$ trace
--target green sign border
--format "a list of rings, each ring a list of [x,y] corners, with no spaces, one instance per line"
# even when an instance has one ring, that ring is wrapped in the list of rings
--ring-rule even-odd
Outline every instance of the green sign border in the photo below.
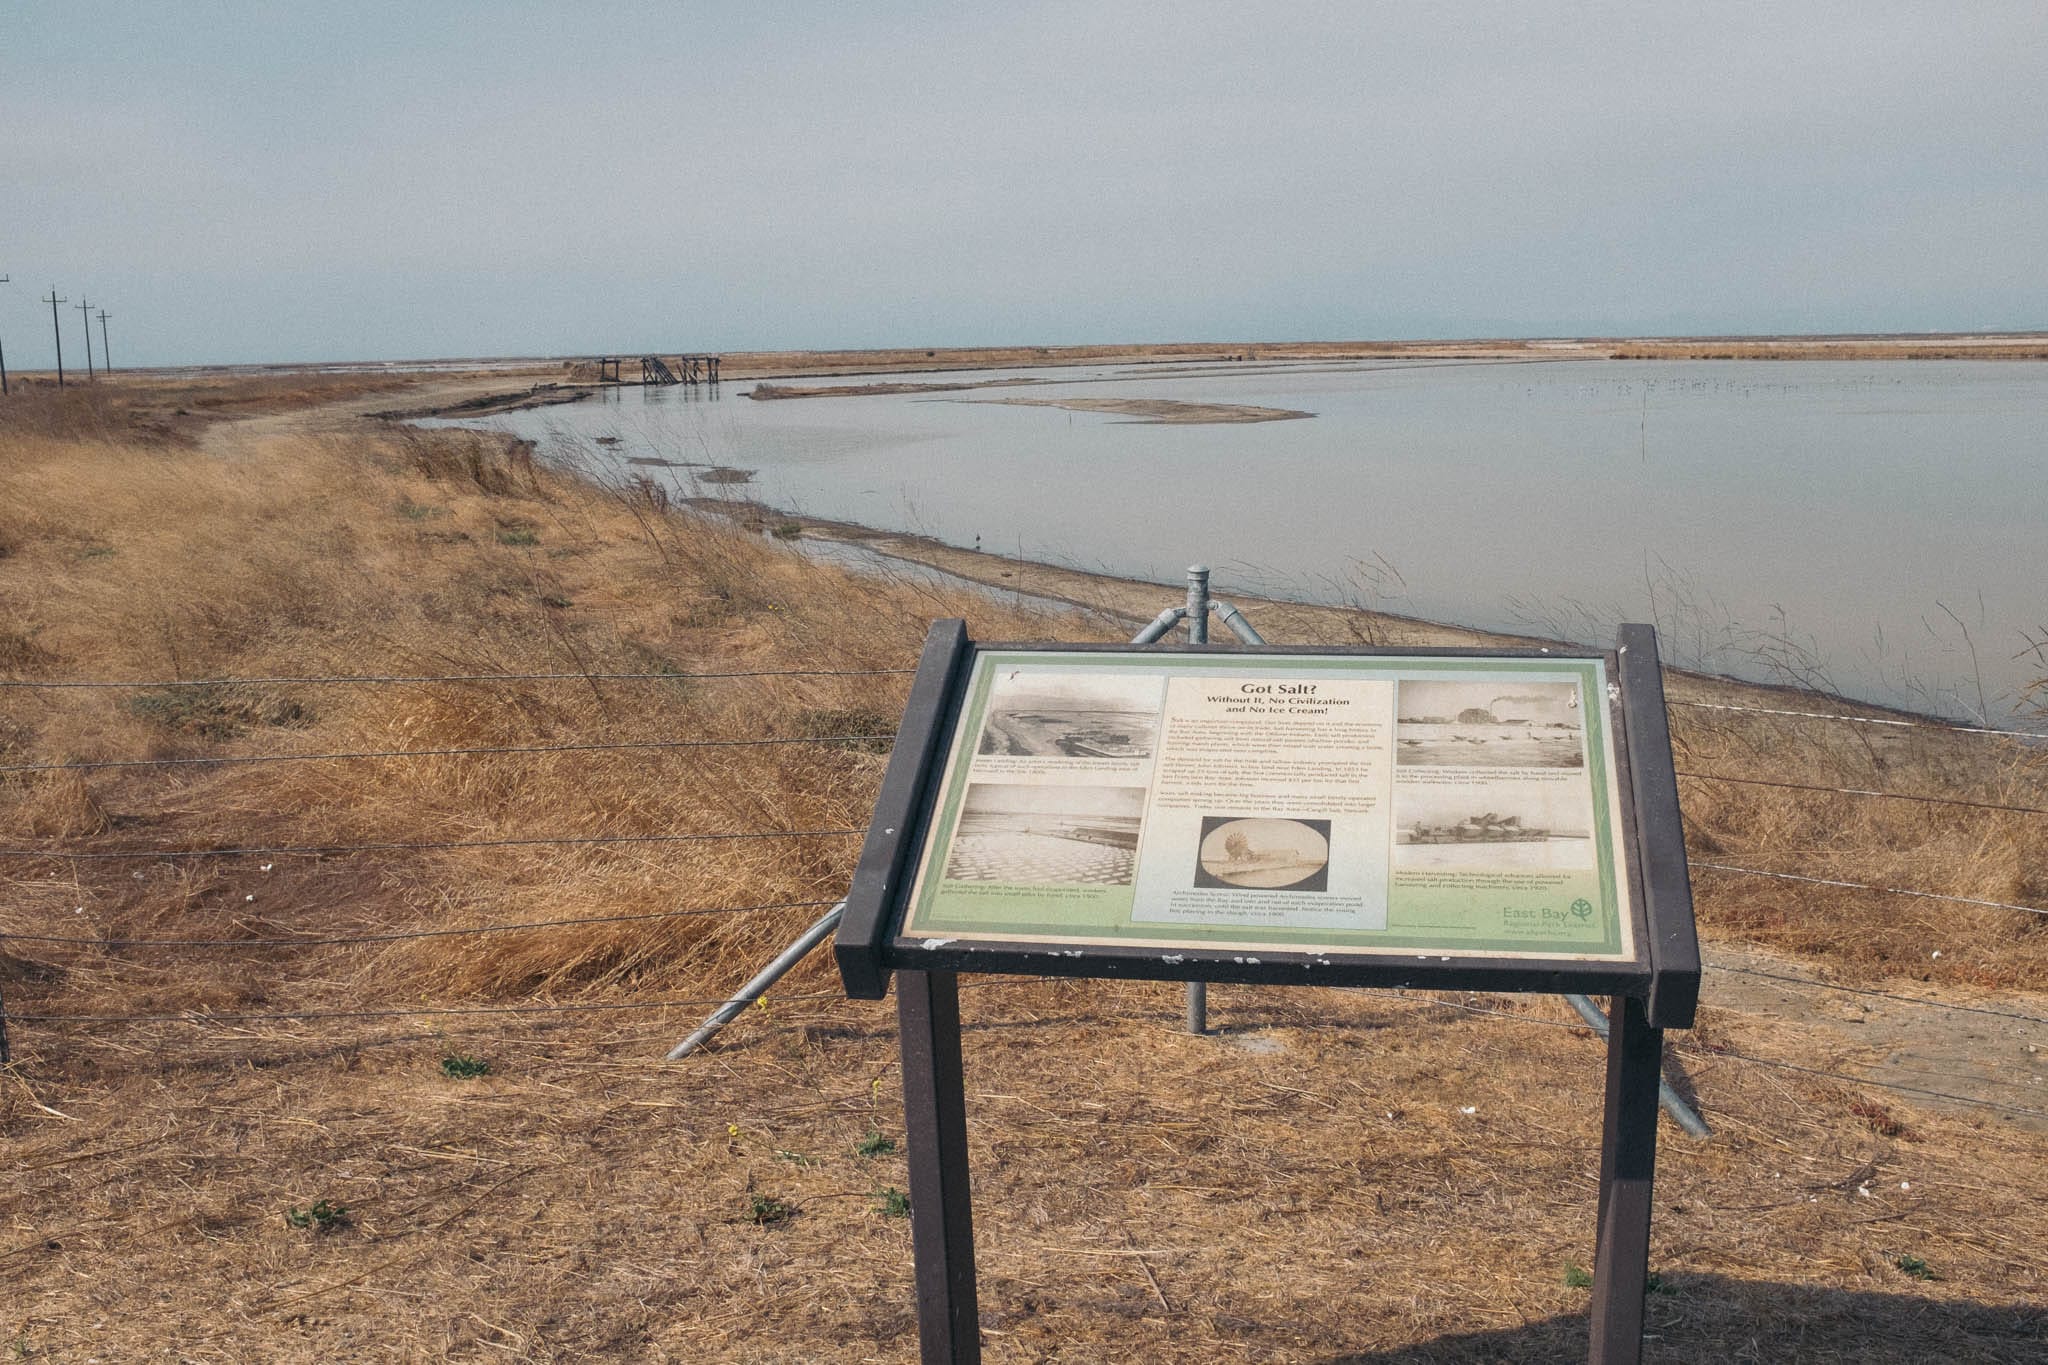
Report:
[[[916,892],[898,935],[911,948],[943,937],[1004,940],[1033,944],[1111,943],[1142,947],[1235,948],[1465,957],[1476,956],[1626,962],[1641,960],[1642,946],[1633,931],[1612,775],[1619,768],[1610,741],[1609,678],[1602,658],[1460,655],[1171,654],[995,650],[977,653],[966,699],[948,744],[943,787],[916,872]],[[1581,684],[1604,934],[1598,941],[1509,936],[1452,940],[1403,932],[1231,926],[1128,924],[1078,926],[1040,921],[940,917],[934,908],[942,879],[932,872],[951,843],[971,773],[973,740],[980,734],[996,672],[1012,665],[1091,672],[1126,670],[1172,676],[1212,676],[1225,673],[1321,673],[1378,681],[1461,673],[1495,677],[1540,673],[1572,675]]]

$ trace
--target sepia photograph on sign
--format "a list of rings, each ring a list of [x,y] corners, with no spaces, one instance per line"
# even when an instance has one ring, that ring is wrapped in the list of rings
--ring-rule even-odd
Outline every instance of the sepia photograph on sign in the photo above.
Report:
[[[1397,869],[1584,869],[1594,864],[1591,815],[1585,788],[1577,782],[1508,779],[1454,784],[1396,783],[1394,799],[1395,845],[1392,859]]]
[[[1516,683],[1506,689],[1499,681],[1467,682],[1410,679],[1401,681],[1397,701],[1397,763],[1405,767],[1428,766],[1504,768],[1580,768],[1584,766],[1583,728],[1578,685],[1570,682]]]
[[[1203,818],[1196,871],[1191,884],[1200,889],[1226,888],[1323,892],[1328,887],[1331,821],[1327,819],[1210,816]]]
[[[978,783],[968,788],[944,873],[946,880],[1031,885],[1127,886],[1132,883],[1145,795],[1140,788]]]
[[[1142,760],[1151,757],[1157,738],[1162,683],[1157,676],[1121,677],[1104,674],[1056,677],[1014,669],[995,681],[977,751],[982,756]]]

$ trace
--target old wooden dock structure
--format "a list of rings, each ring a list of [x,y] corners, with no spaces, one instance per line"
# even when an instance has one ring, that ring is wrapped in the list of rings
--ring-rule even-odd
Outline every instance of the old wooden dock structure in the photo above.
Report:
[[[642,385],[652,386],[685,385],[717,385],[720,381],[720,356],[711,354],[686,354],[673,356],[647,355],[639,357]],[[621,356],[596,357],[599,384],[623,384]]]

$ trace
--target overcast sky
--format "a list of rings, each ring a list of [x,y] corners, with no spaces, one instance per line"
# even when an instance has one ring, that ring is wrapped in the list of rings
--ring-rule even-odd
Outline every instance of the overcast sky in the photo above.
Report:
[[[2048,4],[1493,4],[706,4],[16,3],[0,10],[0,275],[0,339],[14,368],[51,364],[48,289],[104,306],[122,364],[1019,342],[2038,328],[2048,325]]]

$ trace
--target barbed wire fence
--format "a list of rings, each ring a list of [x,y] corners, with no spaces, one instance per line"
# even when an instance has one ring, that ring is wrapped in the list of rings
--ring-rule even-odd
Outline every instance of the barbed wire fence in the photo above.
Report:
[[[859,837],[864,826],[796,830],[758,829],[691,832],[549,833],[491,838],[126,848],[0,847],[0,859],[22,862],[164,861],[248,857],[336,859],[372,853],[527,847],[597,847]],[[836,904],[825,897],[418,929],[204,938],[41,934],[0,926],[0,953],[9,942],[109,952],[242,952],[484,937],[602,925],[769,914]],[[208,1028],[264,1023],[638,1014],[727,1004],[723,998],[372,1006],[348,1009],[102,1013],[21,1011],[0,1000],[0,1065],[11,1065],[10,1021],[59,1033],[105,1026],[163,1025]],[[894,735],[865,732],[431,748],[294,751],[164,758],[143,757],[0,765],[0,776],[293,763],[392,762],[414,759],[739,749],[811,744],[881,744]],[[0,679],[0,691],[96,691],[305,686],[492,686],[512,683],[677,682],[790,678],[884,678],[910,675],[913,669],[893,668],[622,672],[574,672],[260,676],[195,679]],[[2045,1110],[1681,1041],[1673,1052],[2031,1118],[2048,1119]],[[2048,817],[2048,806],[1680,769],[1686,780]],[[1695,858],[1693,869],[1990,910],[2048,916],[2048,907]],[[2035,731],[1852,714],[1673,700],[1671,707],[1864,725],[2048,745],[2048,737]],[[2048,1015],[1913,996],[1728,964],[1710,964],[1709,970],[1771,980],[1793,988],[1881,999],[1936,1011],[2048,1026]],[[1374,991],[1368,994],[1525,1024],[1584,1031],[1586,1027],[1428,994]],[[838,991],[776,996],[776,1004],[845,1002]],[[1029,985],[1040,979],[1025,977],[969,983],[979,989]]]
[[[0,864],[184,863],[261,857],[335,861],[362,855],[461,850],[624,848],[858,837],[864,827],[595,833],[543,831],[502,836],[305,843],[265,842],[79,848],[62,844],[0,847]],[[805,745],[871,748],[891,741],[889,733],[843,733],[835,730],[797,734],[671,737],[564,743],[518,743],[422,748],[375,747],[162,757],[146,756],[0,764],[0,781],[76,773],[206,770],[262,765],[372,763],[477,758],[517,760],[545,755],[650,755],[694,751],[735,751]],[[632,671],[464,671],[364,674],[311,673],[193,678],[130,678],[0,679],[0,695],[269,689],[290,687],[387,688],[451,687],[465,691],[490,691],[518,684],[588,685],[594,683],[665,685],[782,680],[889,680],[915,672],[907,668],[782,668]],[[373,944],[558,930],[586,926],[752,915],[832,903],[789,899],[746,904],[693,906],[635,914],[595,915],[441,928],[206,937],[25,934],[0,921],[0,952],[9,941],[108,952],[167,950],[228,952]],[[8,1020],[53,1027],[87,1022],[87,1016],[11,1012],[0,994],[0,1065],[11,1060]],[[623,1006],[608,1003],[570,1006],[451,1006],[435,1014],[609,1011]],[[317,1011],[311,1018],[396,1017],[420,1012],[406,1011]],[[197,1012],[167,1016],[179,1019],[227,1017]],[[113,1015],[93,1022],[141,1022]]]

